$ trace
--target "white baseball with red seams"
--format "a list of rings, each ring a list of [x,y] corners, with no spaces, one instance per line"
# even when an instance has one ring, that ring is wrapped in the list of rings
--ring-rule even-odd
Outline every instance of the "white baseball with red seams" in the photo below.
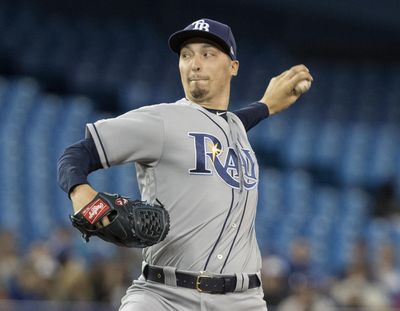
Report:
[[[295,86],[295,92],[298,94],[302,94],[306,92],[310,89],[311,85],[311,81],[307,80],[304,80],[300,82]]]

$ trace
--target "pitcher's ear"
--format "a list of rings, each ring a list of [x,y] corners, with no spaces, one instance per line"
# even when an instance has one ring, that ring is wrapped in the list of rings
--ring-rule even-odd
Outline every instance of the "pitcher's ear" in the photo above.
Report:
[[[235,60],[236,61],[231,61],[231,70],[232,76],[237,76],[239,68],[239,61]]]

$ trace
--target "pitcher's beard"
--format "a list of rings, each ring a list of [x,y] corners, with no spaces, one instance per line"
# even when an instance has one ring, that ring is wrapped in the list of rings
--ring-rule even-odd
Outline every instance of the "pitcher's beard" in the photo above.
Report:
[[[191,89],[191,94],[193,98],[199,100],[203,99],[208,95],[209,91],[207,90],[196,87],[192,91]]]

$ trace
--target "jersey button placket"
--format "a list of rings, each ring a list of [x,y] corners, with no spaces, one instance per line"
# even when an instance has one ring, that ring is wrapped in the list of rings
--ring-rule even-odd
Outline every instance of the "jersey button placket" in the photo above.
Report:
[[[218,254],[217,257],[217,259],[222,260],[224,256],[222,254]]]

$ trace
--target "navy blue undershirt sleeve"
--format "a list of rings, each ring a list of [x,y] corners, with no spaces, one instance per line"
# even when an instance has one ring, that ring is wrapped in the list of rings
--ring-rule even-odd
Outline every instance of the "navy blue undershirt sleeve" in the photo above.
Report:
[[[268,106],[264,104],[259,102],[254,102],[246,107],[238,110],[232,112],[240,118],[245,128],[247,132],[261,121],[269,116],[269,111]]]
[[[58,183],[62,190],[69,194],[76,185],[83,184],[88,184],[87,176],[92,172],[98,169],[102,168],[102,166],[95,144],[92,138],[87,138],[76,143],[66,148],[64,152],[60,157],[57,164],[58,172],[57,177]]]

